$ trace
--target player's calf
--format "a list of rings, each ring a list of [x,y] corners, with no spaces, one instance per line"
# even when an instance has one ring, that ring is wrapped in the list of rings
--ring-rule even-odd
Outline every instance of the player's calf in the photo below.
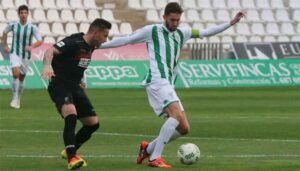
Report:
[[[85,125],[77,132],[76,137],[76,142],[75,147],[77,151],[81,146],[83,144],[88,140],[89,140],[94,132],[98,129],[99,129],[100,125],[98,122],[97,124],[93,125]]]
[[[190,128],[189,125],[181,125],[180,123],[180,125],[177,129],[180,134],[182,135],[186,135],[190,132]]]

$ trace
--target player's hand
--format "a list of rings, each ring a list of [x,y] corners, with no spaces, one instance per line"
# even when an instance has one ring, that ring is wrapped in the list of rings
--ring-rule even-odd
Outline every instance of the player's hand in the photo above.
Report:
[[[82,82],[81,84],[80,82],[80,86],[84,91],[86,88],[86,83]]]
[[[7,46],[5,46],[4,49],[5,52],[8,53],[10,52],[10,48]]]
[[[240,18],[246,17],[246,15],[245,11],[239,11],[236,15],[233,20],[231,20],[230,24],[233,25],[237,23],[242,19]]]
[[[40,77],[43,79],[45,79],[51,81],[51,78],[54,77],[55,77],[55,75],[51,67],[49,66],[45,66],[43,71],[42,72]]]

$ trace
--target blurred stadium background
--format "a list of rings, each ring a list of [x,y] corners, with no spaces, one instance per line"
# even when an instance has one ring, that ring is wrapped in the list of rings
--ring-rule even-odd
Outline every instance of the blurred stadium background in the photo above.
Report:
[[[174,170],[213,171],[217,170],[244,171],[262,170],[267,171],[300,171],[300,117],[299,113],[300,99],[300,0],[176,0],[182,5],[185,11],[182,17],[181,27],[204,28],[230,20],[237,11],[243,8],[248,16],[237,25],[218,35],[207,38],[190,40],[183,48],[181,55],[180,72],[177,86],[179,95],[189,116],[192,130],[191,134],[167,146],[165,156],[168,162],[174,166]],[[11,76],[7,54],[4,54],[0,43],[0,171],[33,170],[65,170],[65,162],[58,157],[62,147],[62,123],[44,87],[48,84],[38,78],[42,65],[41,60],[45,49],[66,36],[79,31],[86,32],[90,22],[99,17],[105,18],[114,24],[108,39],[130,34],[135,30],[147,24],[162,22],[163,9],[167,2],[174,0],[0,0],[0,37],[9,20],[18,20],[17,7],[22,4],[27,4],[30,9],[29,19],[37,25],[44,40],[44,45],[33,52],[31,69],[27,77],[20,110],[14,110],[9,107],[11,96],[10,84]],[[102,122],[101,128],[91,141],[86,144],[80,152],[89,164],[84,170],[129,170],[153,170],[144,166],[136,166],[134,162],[138,143],[143,139],[151,139],[159,130],[162,120],[155,117],[148,104],[146,94],[138,85],[148,68],[147,55],[144,44],[120,48],[105,50],[96,50],[93,56],[94,61],[86,72],[88,87],[87,91],[93,102]],[[199,146],[202,154],[200,162],[190,167],[181,165],[176,158],[176,151],[179,144],[193,142]],[[11,43],[12,36],[7,41]]]
[[[112,22],[113,26],[110,35],[110,39],[132,33],[135,30],[147,24],[154,23],[161,23],[163,10],[166,3],[173,0],[124,0],[120,1],[112,0],[1,0],[0,9],[0,32],[2,33],[8,21],[14,20],[18,20],[16,8],[22,4],[27,4],[30,8],[30,14],[29,19],[37,25],[46,43],[53,43],[59,40],[63,37],[79,31],[84,32],[88,29],[89,22],[98,17],[102,17]],[[190,27],[202,29],[225,21],[229,21],[238,10],[243,9],[247,12],[247,18],[236,26],[229,29],[224,33],[209,38],[190,40],[187,44],[200,43],[222,43],[222,52],[225,53],[221,58],[230,58],[226,52],[230,51],[230,42],[281,42],[300,41],[300,4],[298,0],[175,0],[182,5],[185,11],[182,17],[181,27]],[[186,46],[181,56],[186,59],[191,57],[190,53],[192,46]],[[10,35],[9,40],[13,39]]]

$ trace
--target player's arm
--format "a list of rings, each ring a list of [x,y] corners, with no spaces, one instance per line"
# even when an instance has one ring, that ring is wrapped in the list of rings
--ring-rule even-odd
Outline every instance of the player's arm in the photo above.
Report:
[[[12,32],[12,23],[10,23],[10,25],[9,23],[5,29],[4,28],[3,35],[3,40],[4,50],[7,54],[8,53],[10,52],[10,48],[8,46],[7,40],[8,34],[11,30]]]
[[[86,81],[86,77],[85,73],[84,73],[79,85],[80,85],[80,86],[84,91],[86,89],[87,85]]]
[[[147,26],[140,29],[129,35],[124,37],[120,37],[112,40],[101,45],[101,49],[109,48],[113,48],[123,46],[129,44],[134,44],[138,43],[147,42],[151,34],[151,31],[150,26]]]
[[[50,80],[52,76],[56,76],[55,75],[51,67],[52,60],[54,55],[59,54],[60,52],[57,48],[53,47],[50,48],[45,52],[43,60],[43,68],[44,68],[41,74],[41,78],[48,80]]]
[[[38,32],[38,30],[34,25],[33,27],[33,34],[35,38],[37,41],[33,44],[31,46],[27,46],[26,49],[26,51],[30,52],[31,50],[38,47],[43,44],[43,41],[41,36]]]
[[[36,41],[35,43],[30,46],[28,46],[26,47],[26,51],[30,52],[31,50],[38,47],[43,44],[43,42],[41,39],[40,41]]]
[[[55,74],[52,69],[51,66],[52,61],[53,57],[57,55],[66,53],[71,52],[73,52],[78,48],[73,40],[68,37],[67,37],[55,44],[45,52],[43,60],[43,64],[44,68],[43,72],[41,74],[41,78],[46,78],[44,79],[50,80],[52,76],[55,76]]]
[[[245,17],[245,12],[241,11],[239,12],[238,12],[234,18],[229,22],[224,23],[219,25],[213,26],[209,28],[202,30],[201,31],[197,29],[192,29],[191,37],[194,38],[199,38],[208,37],[219,33],[224,31],[230,27],[234,25],[240,21],[242,17]]]
[[[84,91],[86,88],[86,83],[85,82],[82,82],[81,81],[80,86]]]
[[[2,41],[3,39],[4,51],[7,53],[9,53],[10,49],[8,46],[7,42],[7,38],[8,34],[9,33],[3,32],[3,37]]]

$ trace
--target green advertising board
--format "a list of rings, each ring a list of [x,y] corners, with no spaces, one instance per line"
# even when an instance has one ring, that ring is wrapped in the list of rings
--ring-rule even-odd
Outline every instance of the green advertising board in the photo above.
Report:
[[[85,72],[85,76],[87,81],[87,87],[92,88],[135,88],[140,87],[140,84],[144,77],[148,69],[148,62],[142,61],[105,61],[103,62],[92,62],[91,64]]]
[[[85,72],[87,83],[88,88],[137,88],[141,87],[141,82],[145,77],[149,69],[149,61],[105,61],[103,62],[92,62],[88,69]],[[176,82],[177,86],[184,87],[182,80],[179,77]]]
[[[196,61],[194,60],[182,61],[179,63],[180,69],[180,76],[184,83],[185,87],[191,88],[196,87],[238,87],[261,86],[293,86],[300,85],[300,59],[290,59],[288,60],[230,60],[208,61]]]
[[[176,85],[177,88],[190,88],[213,87],[240,87],[263,86],[300,86],[300,59],[283,59],[281,60],[225,60],[211,61],[189,60],[182,60],[179,64],[179,70]],[[140,84],[147,72],[149,66],[148,61],[93,61],[85,73],[88,88],[137,88],[141,87]],[[46,81],[40,79],[40,74],[42,70],[42,61],[34,61],[30,66],[25,83],[26,88],[44,88],[48,85]],[[11,72],[8,61],[0,61],[0,88],[3,89],[10,88],[11,80]]]
[[[41,80],[40,78],[40,74],[42,66],[42,62],[38,61],[39,62],[32,62],[26,75],[25,83],[25,87],[28,88],[32,89],[39,88],[43,88],[47,87],[47,83],[45,80]],[[11,85],[12,75],[10,66],[9,61],[5,60],[4,61],[0,61],[0,89],[4,89],[11,88]]]

